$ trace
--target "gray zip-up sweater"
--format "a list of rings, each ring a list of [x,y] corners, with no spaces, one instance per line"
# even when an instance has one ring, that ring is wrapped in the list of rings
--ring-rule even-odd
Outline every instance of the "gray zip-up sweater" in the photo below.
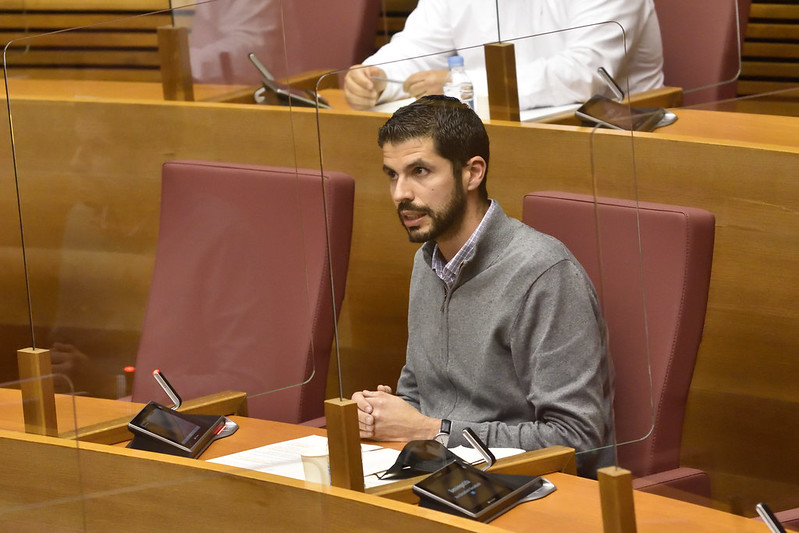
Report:
[[[396,392],[427,416],[452,420],[450,447],[466,443],[461,434],[464,427],[471,427],[489,447],[513,447],[531,450],[553,445],[573,446],[578,452],[578,473],[594,477],[595,468],[612,464],[612,450],[586,454],[579,453],[611,443],[612,372],[603,333],[604,327],[596,294],[584,270],[562,243],[511,218],[498,206],[476,243],[475,257],[463,264],[450,292],[430,266],[435,242],[428,242],[416,253],[410,287],[407,354]]]

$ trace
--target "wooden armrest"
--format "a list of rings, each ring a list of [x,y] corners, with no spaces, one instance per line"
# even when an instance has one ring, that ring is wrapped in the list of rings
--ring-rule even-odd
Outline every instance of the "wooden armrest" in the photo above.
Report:
[[[575,449],[562,446],[553,446],[542,449],[530,451],[497,460],[489,471],[493,473],[536,476],[543,475],[554,472],[561,472],[576,475]],[[412,486],[426,476],[419,476],[376,487],[366,489],[366,493],[414,504],[418,503],[419,499],[412,491]]]
[[[186,401],[181,406],[179,411],[184,413],[193,414],[235,415],[247,416],[246,393],[240,392],[226,391]],[[91,442],[103,444],[116,444],[131,439],[131,434],[126,426],[132,417],[123,417],[96,424],[60,434],[59,437],[67,439],[76,439],[83,442]]]
[[[682,88],[665,86],[659,88],[632,94],[627,98],[625,98],[624,102],[636,107],[653,107],[671,108],[683,106],[683,92]]]
[[[231,91],[200,98],[202,102],[255,104],[253,94],[261,86],[254,86],[250,87],[240,87]],[[305,72],[285,78],[278,79],[279,82],[299,89],[312,91],[316,90],[316,84],[320,77],[331,72],[330,70],[319,69]],[[330,74],[322,79],[319,89],[338,89],[339,85],[339,75]],[[281,105],[276,96],[267,93],[267,102],[273,105]]]

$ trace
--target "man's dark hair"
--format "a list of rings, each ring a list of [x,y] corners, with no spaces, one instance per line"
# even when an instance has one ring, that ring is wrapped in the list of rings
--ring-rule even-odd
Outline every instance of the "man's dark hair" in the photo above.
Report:
[[[450,162],[456,177],[468,160],[475,156],[481,156],[486,162],[485,174],[478,190],[482,199],[488,199],[486,185],[489,157],[489,139],[481,119],[470,107],[455,98],[439,95],[427,95],[397,110],[393,115],[380,129],[378,135],[378,145],[382,148],[386,143],[399,144],[416,138],[432,138],[436,153]]]

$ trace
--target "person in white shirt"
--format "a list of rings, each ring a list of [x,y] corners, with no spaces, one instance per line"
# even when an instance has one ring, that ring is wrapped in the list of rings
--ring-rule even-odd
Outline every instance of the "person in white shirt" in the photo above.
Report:
[[[501,40],[515,45],[518,90],[521,109],[567,104],[585,101],[594,94],[607,92],[604,83],[596,75],[597,67],[603,67],[618,81],[624,91],[638,92],[663,86],[662,45],[657,17],[652,0],[421,0],[408,18],[404,29],[361,65],[356,65],[347,73],[344,89],[349,104],[356,109],[365,109],[380,103],[429,94],[442,94],[447,71],[447,57],[456,53],[464,57],[466,70],[473,83],[477,98],[488,95],[483,44]],[[373,78],[387,78],[404,82],[391,83]]]

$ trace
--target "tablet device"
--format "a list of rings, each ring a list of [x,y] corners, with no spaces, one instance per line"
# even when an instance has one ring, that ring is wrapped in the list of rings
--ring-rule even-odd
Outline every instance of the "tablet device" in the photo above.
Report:
[[[128,423],[128,429],[138,437],[154,440],[171,448],[175,448],[180,454],[190,457],[197,457],[208,447],[216,435],[225,428],[225,418],[221,416],[217,417],[196,417],[184,414],[151,401]]]
[[[575,111],[575,115],[582,120],[591,124],[597,124],[615,129],[641,131],[651,131],[656,127],[665,114],[665,108],[635,108],[615,101],[601,95],[596,95],[591,98]]]
[[[273,80],[264,79],[262,81],[264,87],[269,91],[276,94],[280,102],[290,105],[305,107],[317,107],[317,98],[319,108],[330,109],[331,107],[327,101],[323,98],[310,91],[301,90]]]
[[[331,107],[327,101],[315,92],[301,90],[279,82],[275,80],[271,73],[263,64],[254,53],[249,53],[248,56],[250,60],[262,76],[263,89],[277,96],[278,101],[284,104],[308,107],[317,107],[322,108],[330,109]]]
[[[437,471],[413,486],[413,492],[417,494],[425,505],[425,500],[434,503],[431,507],[484,522],[488,522],[514,506],[544,483],[540,477],[525,478],[522,483],[511,483],[507,477],[496,476],[462,463],[454,462]]]

